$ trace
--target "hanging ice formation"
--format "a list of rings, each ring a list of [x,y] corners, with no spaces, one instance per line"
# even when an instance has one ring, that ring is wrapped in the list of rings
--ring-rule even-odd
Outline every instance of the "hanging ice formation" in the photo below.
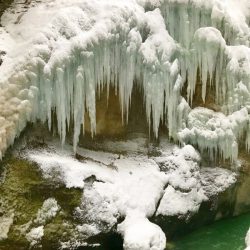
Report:
[[[22,10],[17,5],[6,11],[2,18],[2,27],[0,49],[6,51],[0,70],[0,152],[3,153],[25,126],[28,121],[40,120],[47,123],[50,129],[52,125],[51,121],[52,111],[56,111],[58,131],[63,144],[70,124],[74,124],[74,149],[76,149],[81,131],[84,126],[84,114],[86,110],[90,119],[92,135],[96,132],[96,113],[95,100],[100,91],[112,85],[118,90],[124,123],[128,117],[132,88],[135,81],[142,86],[148,121],[157,137],[160,122],[165,115],[170,137],[184,144],[189,143],[195,145],[201,150],[208,150],[212,157],[218,153],[225,159],[237,160],[238,140],[245,134],[247,149],[250,144],[249,110],[250,92],[250,34],[249,21],[250,5],[247,0],[213,0],[209,1],[195,0],[101,0],[52,0],[48,0],[30,7],[26,13],[19,15]],[[198,73],[202,84],[202,98],[205,102],[207,88],[214,86],[216,102],[222,107],[219,113],[203,108],[190,109],[195,91]],[[187,96],[180,96],[184,83],[187,88]]]

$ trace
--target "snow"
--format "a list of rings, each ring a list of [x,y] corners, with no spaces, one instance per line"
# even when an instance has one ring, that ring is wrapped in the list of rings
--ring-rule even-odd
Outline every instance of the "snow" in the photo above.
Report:
[[[200,156],[194,148],[190,145],[186,145],[186,146],[180,149],[175,147],[172,155],[159,157],[154,158],[159,165],[161,170],[165,172],[168,179],[168,185],[164,191],[164,194],[161,200],[158,208],[156,214],[169,216],[178,215],[178,216],[183,215],[185,216],[191,212],[197,212],[202,202],[208,200],[201,185],[200,178],[200,171],[199,166]]]
[[[197,151],[190,145],[179,148],[161,139],[160,147],[155,149],[160,155],[156,157],[143,154],[121,154],[78,148],[81,161],[75,159],[67,146],[63,151],[52,147],[46,150],[27,151],[24,156],[30,160],[37,163],[44,176],[52,181],[59,181],[69,188],[79,188],[83,189],[81,204],[75,208],[74,216],[82,223],[77,226],[76,231],[85,237],[94,235],[104,232],[110,232],[117,224],[118,231],[124,238],[124,249],[164,249],[166,242],[165,236],[159,227],[151,223],[148,219],[155,215],[170,216],[181,216],[186,217],[198,212],[200,204],[212,196],[216,196],[235,183],[235,175],[232,171],[219,168],[211,168],[204,170],[200,166],[201,157]],[[55,211],[56,203],[50,200],[49,204],[55,204],[48,211]],[[125,220],[120,223],[121,217]],[[127,141],[127,146],[132,142]],[[46,205],[42,207],[51,207]]]
[[[42,238],[44,235],[44,226],[40,226],[36,228],[32,228],[30,232],[26,235],[27,240],[30,242],[30,246],[32,247],[40,243]]]
[[[0,217],[0,241],[3,240],[7,239],[8,238],[8,234],[11,226],[12,226],[14,217],[14,213],[10,214],[9,216],[5,215]]]
[[[60,207],[57,203],[57,202],[54,198],[50,198],[46,200],[45,200],[43,204],[41,209],[38,211],[36,219],[35,218],[34,223],[43,224],[50,220],[54,217],[55,217],[57,213],[60,209]]]
[[[133,213],[128,215],[122,223],[118,225],[118,232],[122,234],[124,239],[123,246],[124,250],[139,250],[143,249],[148,250],[160,250],[165,249],[166,245],[166,238],[160,227],[152,223],[147,219],[139,214],[135,213],[134,215]]]
[[[114,204],[112,200],[108,195],[104,196],[97,191],[95,187],[91,188],[85,188],[80,206],[76,208],[75,214],[77,218],[83,222],[93,226],[93,224],[96,225],[93,233],[105,232],[109,232],[110,228],[117,224],[117,219],[119,216],[118,209]]]
[[[132,90],[134,82],[139,83],[144,93],[144,100],[148,122],[157,138],[160,123],[166,121],[169,137],[186,144],[196,145],[201,152],[208,149],[210,153],[215,150],[218,155],[236,162],[238,146],[238,133],[247,133],[246,148],[249,148],[250,140],[249,114],[250,62],[249,51],[250,31],[249,24],[250,16],[248,11],[250,7],[248,0],[235,1],[215,0],[211,1],[191,0],[168,0],[164,1],[152,0],[102,0],[71,0],[49,0],[41,2],[34,2],[27,10],[23,4],[15,4],[5,12],[1,19],[0,42],[0,50],[7,53],[2,56],[3,62],[0,68],[0,148],[1,156],[25,127],[28,121],[34,122],[38,119],[48,123],[48,128],[57,127],[63,145],[70,126],[74,127],[73,146],[76,153],[81,129],[84,125],[85,113],[89,116],[92,136],[96,130],[96,96],[106,87],[108,91],[111,85],[115,87],[120,100],[123,122],[127,123]],[[223,120],[229,120],[239,111],[244,118],[237,119],[233,128],[234,136],[229,129],[224,137],[214,133],[211,127],[200,127],[198,133],[189,129],[189,114],[197,81],[197,72],[199,72],[202,88],[202,100],[206,101],[207,89],[213,86],[215,90],[215,103],[222,107],[221,111],[224,115]],[[187,79],[187,97],[181,96],[183,84]],[[225,136],[232,147],[223,149]],[[56,113],[57,124],[52,123],[52,111]],[[203,111],[206,116],[207,111]]]
[[[28,240],[30,244],[30,248],[41,244],[42,237],[44,236],[44,228],[46,225],[48,223],[56,216],[60,209],[60,207],[57,202],[54,198],[49,198],[44,201],[42,206],[38,211],[35,219],[31,220],[27,223],[21,226],[21,233],[25,235],[26,239]]]
[[[65,156],[58,154],[45,152],[36,152],[28,154],[29,159],[38,163],[43,171],[45,177],[54,176],[54,173],[61,178],[68,188],[74,187],[77,188],[83,188],[86,183],[83,181],[94,175],[97,181],[93,185],[94,189],[102,196],[100,197],[110,198],[109,195],[113,195],[115,189],[117,193],[113,198],[121,213],[126,215],[126,210],[132,209],[135,207],[139,207],[140,211],[146,215],[150,216],[154,212],[156,203],[167,180],[164,174],[159,172],[158,164],[144,156],[138,157],[132,157],[120,156],[120,158],[114,157],[114,162],[110,165],[106,165],[88,160],[80,162],[69,156]]]
[[[223,192],[229,187],[235,183],[237,179],[237,174],[232,174],[232,172],[226,169],[217,167],[212,168],[210,167],[203,167],[200,172],[201,176],[201,181],[204,192],[207,197],[212,197],[216,195],[221,192]]]
[[[156,214],[158,215],[171,216],[176,215],[181,216],[185,216],[190,213],[194,213],[197,212],[200,206],[200,203],[206,199],[203,192],[197,193],[197,191],[193,189],[190,192],[186,193],[175,190],[170,184],[166,189],[163,197],[161,201]]]
[[[100,233],[100,232],[96,227],[95,225],[85,224],[81,224],[83,225],[77,225],[77,231],[82,234],[89,236],[96,235]]]

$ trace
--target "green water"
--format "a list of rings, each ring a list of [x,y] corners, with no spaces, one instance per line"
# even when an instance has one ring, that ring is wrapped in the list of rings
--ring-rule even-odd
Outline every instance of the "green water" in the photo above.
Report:
[[[176,239],[174,250],[244,250],[245,246],[245,236],[250,226],[250,213],[236,217],[219,221],[207,226],[201,228],[177,240]]]

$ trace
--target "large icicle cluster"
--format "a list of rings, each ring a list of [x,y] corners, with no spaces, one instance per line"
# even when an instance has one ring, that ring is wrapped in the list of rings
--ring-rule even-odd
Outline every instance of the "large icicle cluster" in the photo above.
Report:
[[[222,113],[213,111],[205,108],[197,108],[192,110],[189,114],[187,121],[187,128],[183,129],[179,134],[179,138],[183,141],[192,143],[197,145],[201,151],[208,151],[211,159],[214,159],[217,155],[217,150],[219,149],[220,156],[225,159],[230,159],[233,161],[237,160],[238,153],[238,149],[237,140],[243,135],[244,131],[247,127],[248,123],[248,112],[246,108],[242,108],[241,110],[237,111],[230,115],[226,116]]]
[[[48,0],[41,3],[34,4],[24,13],[20,14],[23,10],[21,5],[15,5],[3,14],[0,41],[0,49],[8,53],[3,58],[3,63],[0,68],[0,153],[4,152],[26,125],[27,121],[34,121],[38,119],[44,122],[48,121],[49,128],[56,125],[63,144],[67,133],[72,124],[74,129],[74,149],[76,149],[81,131],[84,131],[84,118],[86,112],[90,119],[91,131],[94,136],[96,128],[96,98],[103,89],[114,86],[119,96],[123,120],[127,121],[133,84],[139,84],[143,90],[148,121],[157,137],[160,122],[165,120],[169,131],[169,136],[184,143],[192,143],[202,150],[208,149],[211,155],[219,153],[224,159],[237,160],[237,139],[247,132],[246,146],[250,145],[250,135],[248,110],[250,83],[250,27],[250,5],[247,0],[232,0],[227,2],[220,0],[207,1],[195,0],[136,0],[95,0],[91,1],[83,0]],[[202,85],[202,98],[205,102],[207,88],[214,86],[216,102],[223,107],[218,115],[204,109],[193,110],[188,106],[192,104],[198,78]],[[182,88],[187,85],[187,96],[181,96]],[[55,112],[58,124],[52,124],[52,117]],[[225,129],[222,133],[218,132],[221,125]],[[232,143],[225,148],[226,141]],[[202,120],[193,123],[197,118]]]

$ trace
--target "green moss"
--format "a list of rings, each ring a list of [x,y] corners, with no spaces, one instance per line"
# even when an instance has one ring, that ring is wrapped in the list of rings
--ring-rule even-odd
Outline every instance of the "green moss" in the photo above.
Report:
[[[59,213],[52,221],[45,226],[44,231],[44,236],[42,242],[43,249],[58,249],[59,245],[59,240],[66,241],[70,241],[70,239],[74,238],[74,235],[75,231],[73,227],[73,224],[68,223],[68,222],[65,218],[65,213]]]
[[[10,211],[14,211],[14,222],[10,229],[7,240],[0,241],[0,250],[11,249],[13,250],[28,249],[29,246],[24,234],[22,234],[20,230],[22,226],[35,218],[38,210],[46,199],[53,197],[56,199],[61,208],[61,212],[51,221],[45,227],[45,233],[43,242],[48,242],[44,245],[50,245],[49,249],[54,249],[55,243],[59,242],[60,238],[65,237],[65,232],[70,234],[70,226],[64,226],[68,224],[63,222],[67,221],[69,225],[74,223],[73,214],[74,208],[79,205],[82,194],[81,189],[68,189],[57,183],[53,183],[53,180],[47,180],[42,177],[42,173],[36,165],[24,159],[15,156],[9,153],[0,164],[0,175],[1,179],[0,190],[0,215],[8,215]]]

